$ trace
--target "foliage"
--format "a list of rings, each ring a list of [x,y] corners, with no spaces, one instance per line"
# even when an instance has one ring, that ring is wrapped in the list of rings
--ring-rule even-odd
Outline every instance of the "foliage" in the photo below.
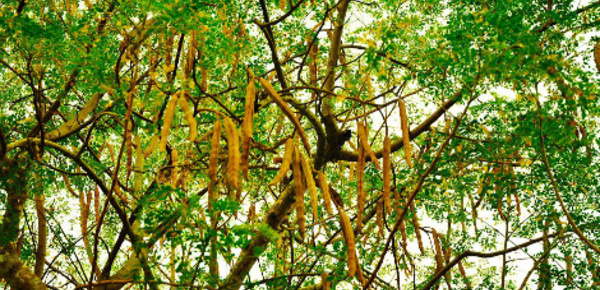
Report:
[[[598,84],[600,69],[600,43],[597,39],[600,2],[558,1],[310,1],[304,0],[210,1],[18,0],[0,6],[0,84],[0,213],[0,283],[16,289],[118,289],[131,286],[135,289],[329,289],[333,288],[394,289],[412,285],[422,288],[520,289],[534,285],[547,290],[556,284],[574,289],[599,287],[600,279],[595,263],[600,257],[599,183]],[[518,259],[524,255],[534,266],[528,269]]]

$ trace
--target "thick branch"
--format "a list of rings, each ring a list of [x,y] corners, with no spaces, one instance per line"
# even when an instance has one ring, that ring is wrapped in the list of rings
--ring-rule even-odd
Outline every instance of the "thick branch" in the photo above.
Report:
[[[458,101],[462,95],[462,90],[460,90],[453,96],[447,101],[439,108],[418,126],[410,131],[410,139],[412,140],[416,138],[425,132],[429,130],[430,126],[435,122]],[[352,152],[343,150],[338,153],[338,160],[354,161],[358,161],[358,155],[356,152]],[[403,140],[401,139],[391,144],[391,152],[394,152],[402,148],[403,148]],[[383,156],[383,151],[382,149],[374,153],[378,159]],[[370,160],[370,156],[366,156],[366,160]]]
[[[244,280],[255,263],[264,251],[271,240],[265,233],[257,232],[247,247],[243,249],[236,263],[232,268],[225,281],[219,288],[219,290],[235,290],[240,288]],[[263,219],[263,222],[267,224],[273,230],[279,230],[279,226],[283,219],[290,211],[295,201],[295,193],[293,184],[289,184],[283,193],[267,213]]]

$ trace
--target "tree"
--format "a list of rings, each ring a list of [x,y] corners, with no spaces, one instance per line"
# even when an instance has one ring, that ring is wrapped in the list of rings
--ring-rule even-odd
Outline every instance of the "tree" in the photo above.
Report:
[[[598,82],[600,70],[600,44],[596,39],[600,2],[556,1],[303,1],[166,1],[22,0],[5,3],[0,9],[2,103],[0,113],[0,284],[16,289],[121,289],[125,287],[160,289],[325,289],[349,287],[368,289],[424,288],[520,288],[527,286],[549,289],[556,285],[587,289],[600,284],[596,262],[600,257],[598,126]],[[526,269],[512,258],[524,253],[534,266]],[[488,266],[482,262],[495,257],[502,261]]]

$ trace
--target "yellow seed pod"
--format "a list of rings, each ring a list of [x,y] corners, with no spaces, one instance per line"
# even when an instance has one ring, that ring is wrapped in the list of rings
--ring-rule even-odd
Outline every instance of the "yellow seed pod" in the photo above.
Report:
[[[364,176],[365,158],[365,154],[364,149],[361,145],[359,148],[359,154],[358,161],[356,166],[357,184],[357,204],[358,208],[357,217],[356,227],[358,232],[360,233],[362,228],[362,221],[364,213],[365,202],[364,191]]]
[[[415,230],[416,238],[417,236],[418,245],[420,250],[423,255],[425,254],[425,250],[423,244],[422,237],[420,231],[420,227],[418,218],[417,213],[415,209],[414,202],[411,202],[410,206],[413,213],[413,225]]]
[[[285,176],[289,170],[290,164],[292,163],[294,156],[294,142],[292,138],[290,138],[286,141],[285,146],[285,150],[283,160],[282,158],[281,166],[277,174],[274,178],[269,184],[270,185],[274,185],[280,182]]]
[[[301,162],[305,183],[309,190],[313,216],[313,220],[316,222],[318,219],[318,213],[317,208],[318,210],[317,192],[313,174],[312,175],[312,170],[309,163],[307,159],[301,157]]]
[[[170,132],[170,128],[174,117],[179,95],[177,92],[176,94],[172,95],[169,100],[165,109],[163,120],[164,120],[161,132],[161,138],[159,146],[159,151],[164,152],[166,148],[167,142],[167,138]]]
[[[189,137],[190,141],[194,142],[197,136],[197,123],[195,119],[192,111],[189,105],[187,97],[191,94],[190,93],[189,91],[185,91],[185,92],[179,99],[179,105],[184,113],[185,115],[186,121],[188,122],[189,130],[190,130]]]
[[[346,241],[347,249],[348,277],[354,277],[357,269],[357,257],[354,233],[350,221],[348,217],[343,209],[338,209],[339,211],[340,222],[345,241]]]
[[[319,184],[324,198],[324,203],[328,214],[333,214],[333,212],[331,204],[331,196],[329,190],[329,186],[326,179],[325,175],[320,171],[318,171]]]
[[[390,157],[391,153],[391,148],[389,136],[386,135],[384,139],[383,148],[383,197],[384,205],[388,214],[391,214],[392,209],[391,204],[390,196],[391,184],[391,177],[392,173],[391,168],[391,161]]]
[[[405,153],[405,158],[409,166],[412,167],[411,154],[410,135],[410,131],[408,125],[407,113],[405,105],[402,99],[398,99],[398,102],[400,111],[400,115],[402,134]]]
[[[242,171],[246,179],[248,179],[249,154],[251,142],[253,127],[254,112],[255,90],[254,78],[251,76],[248,84],[246,88],[245,109],[244,120],[242,126],[242,156],[241,165]]]
[[[378,237],[383,237],[384,231],[383,211],[384,207],[383,203],[383,199],[382,198],[377,201],[376,216],[376,220],[378,227]]]
[[[227,175],[227,179],[230,186],[235,189],[239,189],[239,177],[240,161],[239,140],[239,136],[235,125],[231,119],[227,117],[224,118],[225,131],[227,135],[228,145],[228,152]]]
[[[310,154],[310,145],[307,136],[298,119],[293,112],[288,106],[287,104],[281,97],[270,83],[270,82],[262,78],[258,78],[261,85],[269,95],[281,109],[282,111],[294,125],[297,131],[301,138],[307,154]]]
[[[375,155],[368,141],[368,134],[364,125],[362,122],[358,122],[357,127],[357,133],[359,138],[360,144],[360,146],[364,149],[366,154],[368,154],[371,160],[378,169],[381,169],[378,160]]]
[[[160,138],[158,135],[154,135],[151,140],[149,144],[143,151],[144,156],[147,157],[151,155],[158,146],[159,144]]]
[[[220,148],[221,128],[221,120],[217,119],[213,127],[213,134],[211,140],[211,146],[209,160],[209,176],[212,182],[216,182],[217,173],[218,169],[218,156]]]
[[[296,203],[297,220],[300,231],[301,238],[304,239],[305,231],[305,217],[304,194],[305,189],[301,161],[301,156],[294,144],[294,157],[292,163],[293,172],[295,189],[296,193]]]

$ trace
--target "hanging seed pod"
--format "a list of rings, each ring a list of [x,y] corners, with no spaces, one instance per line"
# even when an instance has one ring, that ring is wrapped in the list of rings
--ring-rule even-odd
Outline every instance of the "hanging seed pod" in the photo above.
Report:
[[[405,224],[403,219],[400,223],[400,226],[399,226],[402,239],[403,245],[403,247],[406,247],[407,245],[407,237]]]
[[[319,184],[324,198],[324,203],[328,214],[333,214],[333,212],[331,204],[331,197],[329,191],[329,186],[326,179],[325,175],[320,171],[318,171]]]
[[[383,202],[383,198],[380,198],[377,202],[376,215],[377,223],[379,231],[378,230],[378,235],[379,237],[383,237],[384,232],[383,209],[384,207]]]
[[[356,272],[357,258],[354,233],[349,219],[344,210],[338,207],[339,212],[340,222],[346,243],[347,247],[348,271],[348,276],[353,278]]]
[[[282,111],[294,125],[301,139],[302,139],[303,145],[307,153],[310,154],[310,145],[307,136],[298,119],[294,114],[287,104],[268,81],[262,78],[258,78],[261,85],[269,95],[281,109]]]
[[[390,158],[391,152],[391,148],[389,136],[386,135],[384,139],[383,148],[383,197],[384,205],[388,214],[391,214],[392,209],[391,204],[390,196],[391,182],[391,173],[392,175],[391,166],[391,162]]]
[[[307,159],[301,157],[301,162],[305,183],[308,187],[311,201],[312,212],[313,216],[313,220],[315,223],[318,219],[318,207],[317,192],[313,174],[309,163]]]
[[[159,146],[159,151],[164,152],[166,148],[167,142],[167,138],[170,132],[171,125],[174,117],[179,95],[180,94],[176,93],[171,96],[167,104],[163,118],[163,124],[161,132],[161,138]]]
[[[242,171],[246,179],[248,179],[249,154],[253,128],[254,111],[255,91],[254,77],[251,75],[249,82],[246,88],[245,109],[244,120],[242,126],[242,156],[241,165]]]
[[[192,31],[191,40],[190,40],[187,52],[186,62],[184,70],[185,79],[189,79],[190,76],[194,66],[194,58],[196,54],[196,47],[195,49],[194,44],[196,41],[196,35],[195,31]]]
[[[221,122],[218,118],[213,126],[213,134],[211,140],[211,146],[209,158],[209,177],[212,184],[216,183],[217,179],[218,163],[218,157],[220,148],[221,128]]]
[[[305,232],[305,217],[304,194],[305,188],[304,184],[304,180],[302,171],[301,158],[297,148],[294,144],[294,155],[292,163],[294,182],[295,189],[296,193],[296,206],[297,220],[300,231],[301,238],[304,240]]]
[[[148,146],[143,150],[143,154],[146,158],[150,156],[158,146],[159,144],[160,138],[159,136],[155,134],[152,138]]]
[[[425,254],[425,250],[423,244],[422,237],[420,231],[420,227],[416,210],[414,205],[414,201],[410,204],[411,210],[413,213],[413,225],[415,230],[416,238],[417,236],[418,245],[420,250],[423,255]]]
[[[274,185],[278,183],[285,177],[294,158],[294,148],[295,148],[293,139],[289,138],[286,142],[285,145],[285,149],[284,156],[282,160],[280,168],[277,174],[274,178],[269,184],[270,185]]]
[[[182,110],[184,113],[187,122],[189,127],[189,137],[190,141],[194,142],[196,140],[197,134],[197,123],[195,119],[192,111],[189,105],[188,100],[189,95],[190,97],[190,93],[187,89],[180,97],[179,100],[179,106]]]
[[[237,130],[235,125],[231,119],[227,117],[224,117],[224,123],[225,131],[227,135],[228,145],[228,152],[227,175],[227,180],[230,186],[234,189],[239,189],[239,179],[240,159],[239,142],[239,138]]]
[[[502,206],[503,202],[502,204],[503,199],[501,197],[498,201],[498,204],[497,208],[499,215],[502,220],[506,220],[506,218],[504,214],[502,208]]]
[[[171,179],[170,183],[174,188],[178,178],[179,170],[178,156],[178,152],[176,148],[173,148],[172,152],[171,150],[171,164],[173,168],[172,168],[170,177]]]
[[[365,202],[364,191],[364,173],[365,157],[365,153],[362,145],[359,149],[359,155],[357,163],[357,167],[356,171],[357,177],[357,204],[358,208],[356,225],[356,229],[359,234],[362,228],[362,221],[364,213]]]
[[[412,167],[411,155],[410,132],[408,125],[408,120],[406,108],[404,103],[401,98],[398,101],[400,112],[400,116],[402,133],[403,141],[405,152],[405,158],[409,166]]]
[[[381,170],[378,160],[375,155],[368,141],[368,134],[366,130],[366,128],[362,122],[358,122],[357,127],[357,134],[359,138],[360,145],[364,150],[366,154],[368,154],[371,160],[377,168]]]
[[[442,248],[439,236],[436,230],[432,228],[433,241],[435,250],[436,264],[436,272],[441,270],[443,267]]]

